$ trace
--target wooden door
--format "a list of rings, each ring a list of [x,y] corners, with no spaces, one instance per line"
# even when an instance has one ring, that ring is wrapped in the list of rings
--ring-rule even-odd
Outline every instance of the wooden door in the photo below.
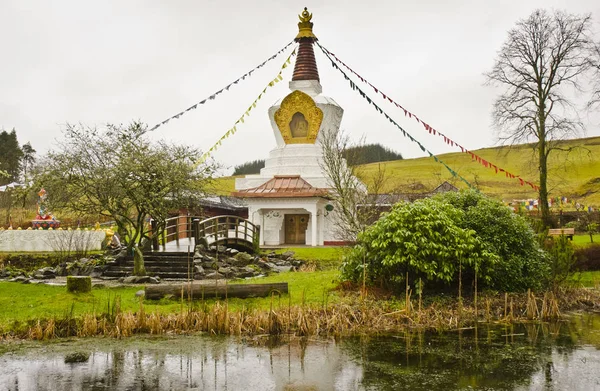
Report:
[[[307,214],[285,214],[285,244],[306,244],[306,230],[308,225],[309,215]]]

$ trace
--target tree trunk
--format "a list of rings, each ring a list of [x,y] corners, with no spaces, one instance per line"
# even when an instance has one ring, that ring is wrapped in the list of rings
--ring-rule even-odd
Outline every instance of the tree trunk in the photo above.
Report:
[[[141,250],[137,247],[135,247],[134,250],[134,268],[133,275],[136,276],[145,276],[146,274],[144,263],[143,254]]]
[[[539,141],[538,152],[539,150],[539,166],[540,178],[539,201],[539,207],[541,211],[541,215],[544,228],[550,228],[552,224],[548,202],[547,177],[547,164],[546,141],[545,137],[541,137]]]
[[[275,292],[280,294],[284,293],[288,293],[288,282],[282,283],[254,284],[235,284],[229,285],[223,284],[215,285],[211,284],[207,285],[202,284],[187,284],[146,286],[145,291],[145,298],[153,300],[160,299],[168,295],[175,297],[180,297],[183,291],[189,294],[192,299],[211,299],[217,296],[222,298],[227,297],[247,298],[248,297],[266,297]]]

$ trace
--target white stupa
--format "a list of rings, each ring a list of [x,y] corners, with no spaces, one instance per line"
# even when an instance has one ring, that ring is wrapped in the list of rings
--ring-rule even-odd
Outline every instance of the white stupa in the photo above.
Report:
[[[236,179],[234,196],[245,198],[248,206],[248,219],[261,227],[260,245],[332,245],[341,243],[333,232],[335,213],[330,202],[328,180],[321,167],[322,151],[320,143],[326,132],[339,130],[344,110],[332,99],[323,95],[313,49],[316,38],[312,30],[312,15],[305,9],[300,16],[299,33],[296,39],[299,45],[293,76],[289,86],[291,93],[271,106],[268,112],[277,145],[270,153],[264,167],[259,174]]]

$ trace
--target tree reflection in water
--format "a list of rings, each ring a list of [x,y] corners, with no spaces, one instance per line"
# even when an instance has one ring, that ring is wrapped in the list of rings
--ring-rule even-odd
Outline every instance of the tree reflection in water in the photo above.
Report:
[[[600,365],[600,315],[583,315],[555,324],[494,325],[481,324],[477,327],[443,333],[427,333],[409,332],[389,336],[331,339],[300,339],[285,336],[277,339],[260,339],[212,338],[203,336],[141,337],[119,340],[97,338],[91,339],[19,344],[16,351],[0,355],[0,389],[15,390],[53,390],[62,389],[117,390],[207,389],[289,390],[300,389],[333,390],[393,390],[514,389],[523,390],[534,389],[579,390],[600,389],[600,377],[596,372]],[[80,361],[69,357],[83,357]]]

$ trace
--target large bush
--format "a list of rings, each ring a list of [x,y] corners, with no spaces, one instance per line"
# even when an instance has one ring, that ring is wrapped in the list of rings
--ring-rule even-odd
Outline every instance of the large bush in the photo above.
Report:
[[[517,291],[529,288],[537,289],[546,281],[549,271],[544,252],[540,250],[533,232],[525,220],[500,203],[473,191],[466,191],[458,193],[449,193],[411,203],[400,203],[359,236],[357,245],[351,252],[342,266],[342,277],[358,282],[364,277],[372,283],[392,284],[402,280],[407,271],[413,281],[420,278],[448,285],[458,284],[459,268],[461,264],[463,278],[468,280],[474,277],[476,267],[480,286],[506,291]]]
[[[499,257],[501,261],[492,265],[486,273],[492,278],[488,287],[503,291],[522,291],[529,288],[536,289],[547,282],[550,270],[546,255],[540,248],[537,238],[531,227],[525,218],[517,214],[500,202],[475,191],[463,191],[459,192],[450,192],[439,195],[435,198],[460,209],[464,212],[463,219],[459,224],[462,228],[474,230],[485,248]]]
[[[357,245],[348,256],[342,267],[343,277],[356,281],[361,280],[366,266],[366,277],[371,282],[386,284],[397,282],[402,280],[407,271],[412,279],[422,278],[429,280],[450,283],[457,279],[461,263],[465,271],[486,265],[486,270],[499,259],[493,254],[487,251],[473,230],[462,228],[460,224],[464,218],[463,211],[437,199],[425,199],[410,203],[400,203],[394,206],[390,212],[386,214],[359,236]]]

